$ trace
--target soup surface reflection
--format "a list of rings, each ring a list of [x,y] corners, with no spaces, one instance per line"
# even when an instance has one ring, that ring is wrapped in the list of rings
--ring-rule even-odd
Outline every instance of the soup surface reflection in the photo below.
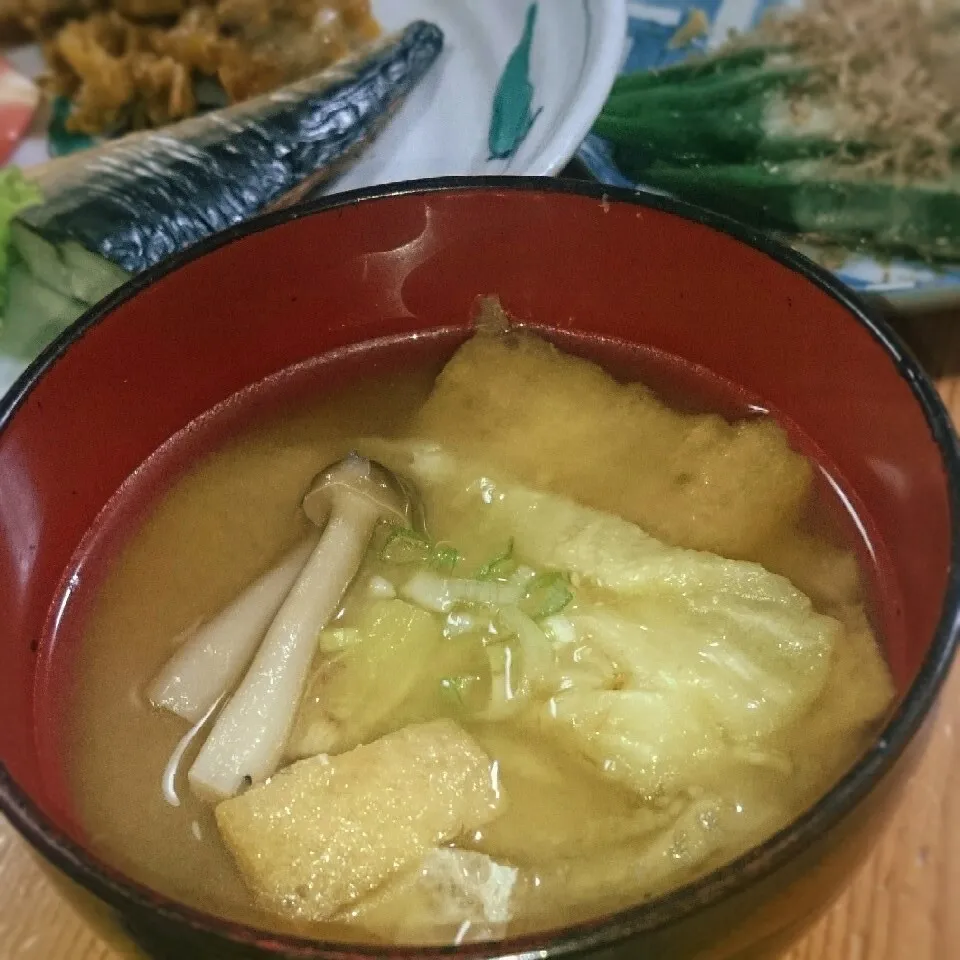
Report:
[[[46,697],[64,707],[42,736],[52,777],[62,777],[76,820],[96,851],[135,878],[175,898],[250,925],[336,940],[423,943],[488,939],[561,925],[656,896],[728,861],[783,827],[823,794],[857,757],[893,702],[893,685],[874,633],[885,622],[870,545],[803,439],[717,377],[651,351],[558,337],[565,353],[529,331],[509,327],[489,304],[478,332],[465,342],[448,336],[375,344],[289,372],[238,397],[174,439],[119,492],[78,555],[76,585],[48,644]],[[300,504],[321,470],[340,461],[316,499]]]

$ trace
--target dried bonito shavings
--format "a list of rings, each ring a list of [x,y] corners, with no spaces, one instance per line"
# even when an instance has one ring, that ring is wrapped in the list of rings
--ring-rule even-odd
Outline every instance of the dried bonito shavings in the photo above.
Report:
[[[875,149],[853,164],[873,173],[913,179],[940,179],[951,174],[953,155],[960,143],[960,2],[956,0],[810,0],[801,11],[768,15],[757,31],[737,42],[756,44],[756,39],[792,48],[795,56],[816,69],[796,105],[802,111],[805,100],[830,107],[836,136],[853,144],[866,143]]]

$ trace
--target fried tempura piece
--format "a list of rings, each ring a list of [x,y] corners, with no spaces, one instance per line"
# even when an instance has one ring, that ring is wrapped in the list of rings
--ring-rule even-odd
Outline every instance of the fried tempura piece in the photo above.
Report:
[[[129,39],[124,21],[114,15],[96,15],[84,21],[72,21],[65,26],[46,49],[47,58],[54,66],[56,74],[61,81],[57,84],[56,92],[69,96],[74,94],[74,105],[70,128],[92,132],[119,127],[124,107],[134,98],[135,86],[131,65],[125,60]]]
[[[280,83],[289,82],[346,57],[358,43],[374,39],[379,29],[370,14],[368,0],[341,0],[337,5],[310,0],[283,0],[266,4],[259,0],[220,0],[215,10],[220,32],[234,38],[235,43],[227,48],[218,76],[231,99],[238,100],[263,92]]]
[[[160,126],[191,115],[198,110],[195,82],[202,77],[217,81],[227,102],[237,102],[325,69],[380,33],[366,0],[221,0],[216,4],[184,0],[120,0],[110,5],[98,0],[4,0],[13,6],[0,12],[0,21],[7,17],[46,39],[44,50],[51,73],[46,82],[50,90],[73,99],[73,108],[67,122],[68,129],[93,134]],[[49,26],[65,18],[72,18],[49,36]]]
[[[82,17],[102,7],[102,0],[0,0],[0,23],[5,24],[4,34],[17,27],[24,31],[28,37],[37,38],[53,24],[60,23],[69,17]]]
[[[193,5],[189,0],[115,0],[111,5],[114,10],[124,16],[137,20],[145,20],[168,17],[174,17],[183,13]]]

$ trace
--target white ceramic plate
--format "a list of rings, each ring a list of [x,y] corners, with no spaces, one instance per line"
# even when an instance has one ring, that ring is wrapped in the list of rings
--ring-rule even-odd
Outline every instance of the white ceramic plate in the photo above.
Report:
[[[488,141],[495,90],[509,58],[523,35],[528,4],[522,0],[374,0],[373,10],[387,31],[401,27],[415,19],[425,19],[440,25],[447,39],[441,60],[370,149],[333,187],[338,190],[431,176],[504,174],[549,175],[557,172],[572,158],[601,108],[620,67],[626,34],[626,0],[543,0],[539,1],[531,48],[530,79],[534,89],[533,110],[541,110],[528,134],[511,157],[500,160],[489,159]],[[48,158],[46,136],[40,131],[22,144],[12,160],[26,167]],[[34,77],[42,66],[37,48],[27,47],[3,54],[15,67]]]
[[[622,64],[622,72],[658,68],[683,59],[692,53],[717,46],[725,40],[731,30],[743,31],[753,26],[767,10],[783,3],[793,6],[801,5],[804,0],[631,0],[627,3],[628,17],[628,37]],[[851,256],[836,272],[837,277],[859,292],[880,296],[901,309],[939,308],[960,302],[960,265],[933,268],[928,265],[898,261],[881,263],[864,255]],[[583,145],[578,156],[591,173],[602,182],[620,186],[634,186],[617,168],[604,141],[592,134]],[[709,33],[683,50],[670,49],[670,40],[693,7],[701,10],[710,21]]]

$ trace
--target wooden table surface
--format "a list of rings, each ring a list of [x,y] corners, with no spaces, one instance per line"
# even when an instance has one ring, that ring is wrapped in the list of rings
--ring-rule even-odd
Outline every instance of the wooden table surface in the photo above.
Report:
[[[898,813],[871,857],[830,912],[803,942],[782,959],[786,960],[960,960],[960,673],[957,669],[945,693],[929,751],[908,790]],[[43,878],[21,842],[0,818],[0,960],[115,960],[116,955],[102,944]],[[900,329],[937,381],[945,401],[960,423],[960,313],[896,321]]]

